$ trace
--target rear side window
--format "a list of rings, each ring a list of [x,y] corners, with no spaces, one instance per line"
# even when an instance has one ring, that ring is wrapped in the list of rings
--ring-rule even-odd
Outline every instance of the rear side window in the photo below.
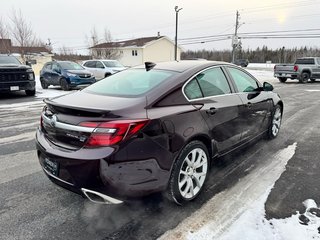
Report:
[[[229,67],[227,68],[237,88],[239,92],[251,92],[255,90],[259,87],[258,84],[255,79],[254,80],[251,76],[240,70],[238,69]]]
[[[196,78],[194,78],[185,86],[184,90],[185,94],[189,100],[200,98],[204,97],[203,96],[198,83]]]
[[[144,69],[129,69],[110,76],[84,89],[83,91],[88,92],[104,95],[115,96],[125,96],[132,97],[140,95],[145,93],[151,90],[168,79],[175,74],[174,72],[161,70],[153,70],[147,71]]]
[[[295,63],[296,64],[298,64],[311,65],[315,64],[315,62],[313,58],[303,58],[301,59],[297,59]]]
[[[50,64],[46,64],[44,68],[47,70],[51,70],[52,66],[51,62]]]

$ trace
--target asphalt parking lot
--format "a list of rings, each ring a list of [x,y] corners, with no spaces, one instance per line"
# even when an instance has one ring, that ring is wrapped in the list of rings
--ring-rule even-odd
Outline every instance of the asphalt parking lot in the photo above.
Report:
[[[320,204],[319,184],[320,180],[320,150],[319,146],[320,136],[320,80],[314,83],[300,84],[296,81],[280,83],[273,79],[269,79],[275,89],[281,96],[285,104],[282,128],[279,136],[275,140],[269,141],[262,139],[248,147],[219,160],[212,170],[204,193],[200,195],[199,199],[184,207],[180,207],[168,202],[159,194],[120,205],[98,205],[91,203],[79,196],[64,190],[51,183],[43,173],[37,160],[34,142],[34,132],[39,122],[40,113],[43,103],[39,100],[17,94],[0,97],[0,221],[0,239],[133,239],[156,239],[175,227],[198,210],[209,200],[221,192],[227,192],[241,180],[252,173],[259,172],[268,161],[277,161],[271,156],[291,145],[296,144],[295,154],[288,162],[284,171],[274,185],[265,203],[266,219],[281,219],[289,217],[298,212],[303,213],[305,209],[303,202],[307,199],[311,199]],[[235,204],[239,201],[235,198],[228,201],[229,205]],[[221,208],[225,206],[215,204],[214,208]],[[170,235],[176,238],[184,238],[179,235]],[[226,215],[234,213],[230,211],[225,211]]]

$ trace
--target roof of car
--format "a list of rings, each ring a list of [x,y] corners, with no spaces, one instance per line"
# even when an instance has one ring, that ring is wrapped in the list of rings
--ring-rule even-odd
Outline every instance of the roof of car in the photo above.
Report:
[[[155,67],[153,69],[169,70],[170,71],[183,72],[189,70],[193,70],[199,68],[203,68],[212,66],[223,65],[233,65],[231,64],[226,62],[218,61],[195,60],[184,60],[180,61],[176,61],[166,62],[156,63]],[[146,67],[143,65],[141,65],[136,67],[134,68],[142,68]]]

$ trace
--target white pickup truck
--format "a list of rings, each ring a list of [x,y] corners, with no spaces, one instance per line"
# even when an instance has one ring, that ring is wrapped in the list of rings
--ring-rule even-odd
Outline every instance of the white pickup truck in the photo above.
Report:
[[[311,81],[315,81],[316,79],[320,79],[320,57],[307,57],[303,58],[298,58],[295,62],[294,64],[278,64],[274,66],[274,77],[278,78],[280,82],[286,82],[288,78],[289,79],[297,79],[302,83],[307,83],[309,79]]]

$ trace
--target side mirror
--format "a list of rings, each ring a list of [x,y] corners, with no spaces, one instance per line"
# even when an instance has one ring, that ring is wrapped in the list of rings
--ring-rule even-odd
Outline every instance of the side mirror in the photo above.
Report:
[[[30,60],[28,60],[26,61],[26,65],[30,66],[33,65],[37,64],[37,61],[34,59]]]
[[[61,73],[60,69],[56,68],[51,69],[55,72],[60,74]]]
[[[273,91],[274,88],[273,87],[270,83],[266,82],[264,82],[263,85],[263,91]]]

